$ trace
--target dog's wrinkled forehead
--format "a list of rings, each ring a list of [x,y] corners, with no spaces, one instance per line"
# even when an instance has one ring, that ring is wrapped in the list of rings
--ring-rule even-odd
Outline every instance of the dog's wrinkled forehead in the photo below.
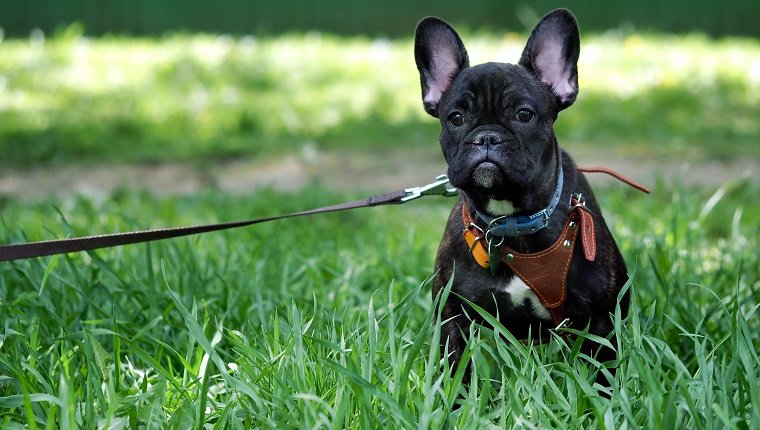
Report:
[[[548,89],[522,66],[512,64],[491,62],[470,67],[464,70],[458,75],[442,101],[445,108],[461,108],[471,110],[482,110],[502,109],[521,104],[534,105],[539,104],[537,98],[549,96]]]

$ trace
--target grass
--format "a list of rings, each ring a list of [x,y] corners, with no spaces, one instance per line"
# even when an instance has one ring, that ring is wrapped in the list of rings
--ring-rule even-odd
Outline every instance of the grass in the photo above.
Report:
[[[758,309],[760,299],[758,187],[750,181],[738,181],[712,191],[660,184],[654,195],[646,197],[621,187],[597,191],[607,218],[634,275],[630,287],[634,297],[630,317],[616,322],[620,358],[608,400],[592,382],[601,365],[577,352],[576,345],[524,346],[500,329],[480,329],[469,351],[475,366],[469,387],[444,372],[436,345],[439,327],[432,322],[436,313],[427,282],[440,234],[452,200],[426,200],[399,207],[385,207],[267,224],[241,230],[81,254],[0,264],[0,428],[528,428],[611,429],[640,428],[747,429],[760,427],[760,388]],[[29,203],[7,200],[2,203],[0,242],[240,218],[306,208],[353,197],[311,189],[289,194],[262,191],[242,198],[212,191],[196,196],[160,198],[124,190],[104,200],[79,197],[63,201]]]
[[[3,154],[0,167],[24,167],[108,161],[130,162],[195,161],[298,151],[306,146],[322,149],[399,149],[430,146],[437,124],[422,111],[419,96],[419,79],[413,61],[411,38],[392,40],[375,40],[361,37],[345,38],[319,34],[295,34],[274,38],[176,34],[156,39],[88,38],[81,36],[81,27],[73,26],[53,37],[0,40],[0,150]],[[584,36],[580,64],[580,95],[577,104],[561,115],[557,133],[568,148],[595,148],[643,158],[664,156],[697,159],[758,157],[760,102],[760,42],[752,39],[710,39],[700,35],[680,36],[631,34],[623,32]],[[510,34],[500,36],[479,33],[464,35],[473,63],[495,60],[516,62],[526,35]]]
[[[436,305],[427,280],[451,201],[436,200],[272,223],[245,229],[87,253],[0,264],[0,429],[149,428],[644,428],[760,428],[760,388],[758,309],[760,299],[758,183],[747,177],[711,190],[660,183],[655,194],[645,197],[620,187],[596,192],[632,273],[633,310],[625,321],[616,316],[618,363],[614,379],[605,367],[578,352],[577,343],[525,347],[499,328],[478,330],[469,346],[474,376],[468,386],[447,372],[437,349]],[[49,39],[0,40],[0,170],[86,163],[189,161],[208,166],[208,160],[295,152],[302,148],[381,151],[428,146],[437,133],[435,122],[422,112],[409,39],[389,40],[294,34],[277,38],[171,35],[157,39],[85,38],[75,26]],[[629,157],[700,160],[757,157],[760,44],[756,40],[614,33],[584,36],[580,68],[581,98],[557,123],[559,139],[569,151],[606,149]],[[314,187],[291,193],[263,191],[239,197],[212,189],[190,196],[158,197],[124,188],[108,196],[25,201],[0,196],[0,243],[237,219],[299,210],[356,197]],[[464,34],[473,62],[518,58],[524,35]],[[592,384],[598,371],[612,379],[609,389]]]

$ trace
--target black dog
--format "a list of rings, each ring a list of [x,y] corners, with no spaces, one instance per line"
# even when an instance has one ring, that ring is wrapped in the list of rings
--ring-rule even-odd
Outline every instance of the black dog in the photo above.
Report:
[[[611,314],[615,309],[618,294],[628,278],[626,265],[607,227],[587,181],[567,153],[559,148],[552,126],[560,111],[572,105],[578,93],[577,65],[580,49],[579,29],[573,14],[561,8],[546,15],[533,30],[517,65],[493,62],[469,67],[468,55],[458,34],[442,20],[430,17],[421,21],[416,29],[415,58],[420,74],[424,109],[441,122],[440,144],[446,160],[451,183],[460,190],[461,197],[451,213],[437,257],[433,292],[434,298],[453,276],[453,288],[443,309],[442,351],[447,349],[450,362],[456,368],[465,347],[469,324],[478,317],[460,296],[498,316],[502,324],[518,338],[544,339],[558,325],[587,328],[595,335],[606,336],[612,331]],[[604,361],[614,358],[613,350],[601,349],[598,358]],[[628,294],[621,301],[621,311],[627,314]]]

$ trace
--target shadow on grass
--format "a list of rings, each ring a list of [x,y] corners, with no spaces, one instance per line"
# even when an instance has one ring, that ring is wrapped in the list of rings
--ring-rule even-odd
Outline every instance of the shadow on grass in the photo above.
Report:
[[[293,152],[308,144],[321,149],[396,150],[437,145],[438,120],[417,115],[404,121],[389,119],[390,106],[382,106],[366,116],[346,116],[338,123],[319,132],[306,131],[294,132],[268,124],[263,107],[255,111],[243,107],[217,107],[200,116],[187,110],[170,112],[158,119],[133,106],[140,95],[115,93],[90,96],[69,97],[60,107],[41,112],[31,119],[25,111],[5,111],[0,124],[4,156],[0,165],[18,167],[101,161],[142,163],[149,162],[218,160]],[[743,84],[723,79],[706,88],[662,87],[636,93],[627,98],[599,91],[582,92],[577,104],[559,115],[557,133],[561,144],[581,148],[605,148],[625,155],[647,157],[683,158],[695,160],[730,159],[759,156],[757,140],[760,135],[760,105],[752,103]]]

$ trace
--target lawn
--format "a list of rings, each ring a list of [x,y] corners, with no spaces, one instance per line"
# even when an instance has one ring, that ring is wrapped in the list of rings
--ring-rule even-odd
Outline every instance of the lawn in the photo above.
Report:
[[[412,39],[378,40],[357,37],[343,38],[321,34],[294,34],[276,38],[178,34],[156,39],[109,37],[97,39],[82,37],[78,27],[74,26],[52,38],[0,41],[0,168],[114,161],[127,162],[194,161],[295,152],[306,146],[322,149],[356,149],[428,147],[434,140],[436,124],[422,111],[419,95],[419,78],[413,62]],[[592,148],[630,157],[676,157],[697,160],[760,156],[758,137],[760,131],[760,42],[752,39],[709,39],[702,36],[645,35],[622,32],[584,37],[579,67],[581,92],[577,103],[561,116],[557,132],[569,148]],[[518,60],[526,35],[510,34],[499,36],[478,33],[464,35],[473,63],[495,60],[513,62]]]
[[[631,272],[632,309],[627,319],[616,317],[618,362],[615,376],[591,357],[580,355],[575,342],[526,347],[499,328],[478,330],[470,347],[474,373],[468,386],[446,371],[437,347],[436,302],[430,296],[429,275],[452,199],[432,198],[403,205],[316,216],[149,244],[0,264],[0,428],[147,428],[447,428],[635,429],[639,428],[760,429],[759,305],[760,184],[751,175],[709,189],[659,182],[649,197],[620,185],[599,188],[596,193]],[[430,146],[436,137],[435,123],[421,111],[410,40],[375,40],[311,34],[272,38],[172,35],[160,39],[84,38],[73,27],[50,40],[3,40],[0,49],[0,168],[55,167],[92,163],[189,161],[201,165],[211,159],[286,154],[310,145],[322,149],[370,151]],[[570,152],[602,149],[637,159],[759,159],[760,43],[750,40],[627,34],[587,35],[581,59],[581,98],[558,122],[558,134]],[[339,192],[315,185],[289,193],[259,188],[241,196],[210,188],[192,195],[162,196],[124,188],[109,195],[23,200],[0,196],[0,243],[250,218],[310,208],[365,196],[355,192]],[[491,52],[516,60],[523,35],[470,34],[472,59],[482,61]],[[598,371],[610,379],[609,389],[592,383]]]
[[[443,371],[435,341],[439,328],[431,323],[436,311],[426,281],[451,200],[438,199],[262,225],[232,232],[0,265],[0,351],[0,426],[55,428],[293,428],[480,428],[488,426],[554,428],[757,428],[760,404],[757,315],[760,281],[758,254],[759,212],[752,200],[760,190],[746,180],[710,191],[659,184],[651,197],[618,187],[599,192],[609,222],[631,268],[634,305],[629,319],[618,322],[620,364],[608,400],[590,382],[600,365],[559,341],[545,347],[525,346],[484,328],[472,344],[475,379],[466,387]],[[105,201],[83,198],[40,204],[4,202],[2,242],[97,232],[233,219],[310,207],[351,197],[310,189],[290,195],[264,191],[240,198],[214,192],[162,200],[142,193],[122,192]]]

